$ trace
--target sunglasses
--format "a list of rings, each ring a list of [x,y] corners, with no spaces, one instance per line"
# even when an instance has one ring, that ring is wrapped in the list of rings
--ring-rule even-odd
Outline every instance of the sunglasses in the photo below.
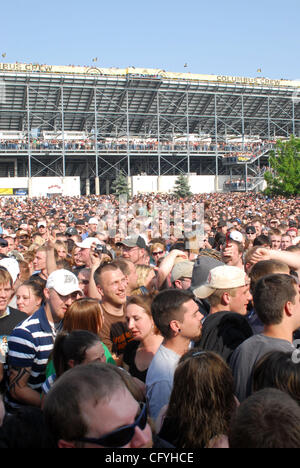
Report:
[[[153,252],[152,255],[154,256],[159,255],[165,253],[162,251],[156,251],[158,252]]]
[[[78,282],[84,284],[84,285],[88,285],[89,284],[89,280],[79,279],[78,278]]]
[[[145,403],[140,403],[140,412],[133,424],[121,427],[105,435],[100,438],[82,438],[77,441],[81,442],[85,442],[99,445],[108,448],[119,448],[123,447],[129,443],[132,439],[134,435],[135,431],[135,427],[138,426],[141,430],[145,429],[147,422],[147,407]]]

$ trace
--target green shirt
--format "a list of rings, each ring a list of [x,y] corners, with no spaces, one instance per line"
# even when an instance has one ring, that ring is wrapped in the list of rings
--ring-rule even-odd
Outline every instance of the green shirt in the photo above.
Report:
[[[105,353],[106,361],[107,363],[115,365],[116,364],[109,350],[105,344],[103,342],[102,345]],[[52,375],[56,373],[55,370],[53,363],[53,362],[52,358],[48,363],[47,365],[46,372],[46,379]]]

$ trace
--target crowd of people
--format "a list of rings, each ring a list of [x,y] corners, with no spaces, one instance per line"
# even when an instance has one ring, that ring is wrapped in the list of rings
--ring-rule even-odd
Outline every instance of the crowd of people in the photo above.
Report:
[[[203,141],[181,139],[170,141],[163,139],[159,140],[154,138],[152,139],[138,140],[124,138],[120,139],[98,139],[97,144],[98,150],[111,151],[121,151],[127,150],[127,145],[129,145],[129,149],[133,151],[158,151],[158,147],[163,151],[181,151],[188,149],[192,152],[215,152],[216,146],[214,142],[209,140]],[[47,151],[62,150],[63,146],[66,151],[95,151],[95,138],[85,138],[73,140],[68,138],[64,140],[55,138],[51,139],[37,138],[31,138],[31,149],[38,151]],[[253,157],[271,145],[276,143],[276,141],[262,140],[262,141],[238,143],[234,142],[219,142],[217,145],[218,151],[227,157],[231,156],[234,157],[246,155]],[[0,138],[0,150],[15,150],[20,151],[28,149],[28,139],[6,140]]]
[[[98,196],[24,199],[2,198],[0,202],[0,448],[155,448],[196,450],[200,448],[261,448],[300,447],[300,379],[298,341],[300,337],[300,199],[271,198],[255,193],[201,194],[177,201],[169,194],[136,195],[125,204],[114,196]]]

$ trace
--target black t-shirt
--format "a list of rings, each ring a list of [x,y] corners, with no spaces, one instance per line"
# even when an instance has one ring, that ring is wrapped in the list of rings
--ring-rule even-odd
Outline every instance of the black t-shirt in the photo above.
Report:
[[[144,382],[146,381],[147,369],[145,371],[141,371],[136,367],[135,360],[137,350],[140,343],[139,341],[134,341],[129,342],[126,347],[123,355],[123,359],[125,363],[129,366],[128,370],[131,375],[131,376],[135,377]]]
[[[4,316],[3,318],[0,318],[0,364],[4,365],[4,369],[6,368],[5,364],[8,350],[8,338],[12,332],[15,327],[29,317],[27,314],[11,307],[8,307],[9,314]],[[0,389],[3,390],[4,386],[4,382],[2,382]]]
[[[11,307],[8,308],[9,314],[4,316],[2,319],[0,316],[0,348],[1,354],[7,343],[7,338],[18,324],[24,321],[28,316],[27,314]]]

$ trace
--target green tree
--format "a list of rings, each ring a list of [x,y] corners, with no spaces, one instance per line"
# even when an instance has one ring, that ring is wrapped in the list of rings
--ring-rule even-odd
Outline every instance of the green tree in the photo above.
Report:
[[[191,196],[192,194],[189,184],[188,177],[183,174],[180,174],[175,182],[175,185],[173,194],[178,198],[186,198]]]
[[[128,180],[126,175],[125,175],[121,172],[119,172],[115,180],[113,181],[112,186],[112,191],[116,196],[125,195],[130,198],[130,189],[128,185]]]
[[[270,165],[271,169],[265,173],[265,179],[267,183],[267,187],[265,191],[266,195],[275,195],[292,196],[300,194],[300,139],[293,136],[291,136],[289,141],[284,142],[278,141],[275,150],[270,153]]]

